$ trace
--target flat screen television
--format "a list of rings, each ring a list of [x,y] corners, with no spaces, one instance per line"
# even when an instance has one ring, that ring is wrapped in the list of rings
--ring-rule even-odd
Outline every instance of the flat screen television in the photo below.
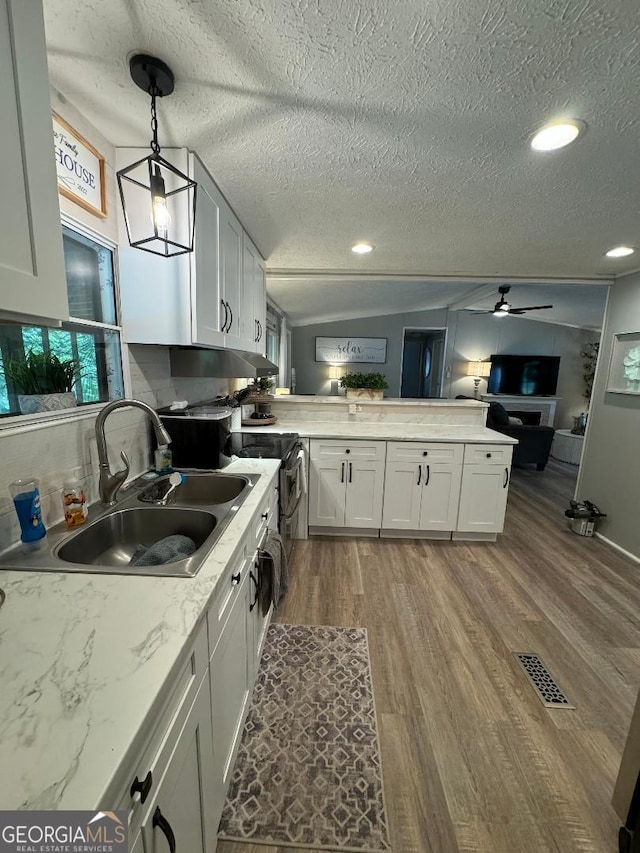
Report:
[[[498,394],[528,396],[547,396],[555,394],[557,386],[560,357],[554,356],[545,356],[507,355],[493,354],[491,358],[491,367],[488,382],[488,394]]]

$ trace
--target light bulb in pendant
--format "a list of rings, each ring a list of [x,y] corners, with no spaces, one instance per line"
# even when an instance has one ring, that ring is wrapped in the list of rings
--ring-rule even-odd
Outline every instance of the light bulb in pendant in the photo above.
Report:
[[[152,203],[151,208],[151,219],[155,229],[160,237],[166,238],[172,220],[167,207],[165,185],[158,165],[156,164],[154,173],[151,177],[151,187],[150,185]]]

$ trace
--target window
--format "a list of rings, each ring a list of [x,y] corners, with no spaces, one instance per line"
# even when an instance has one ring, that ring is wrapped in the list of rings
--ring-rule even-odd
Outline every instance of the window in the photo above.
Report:
[[[70,315],[73,319],[60,328],[26,325],[0,325],[0,416],[20,414],[18,395],[23,392],[4,370],[4,362],[23,362],[30,352],[55,354],[61,361],[73,360],[79,364],[80,374],[74,389],[79,406],[123,397],[123,387],[120,338],[120,331],[117,325],[113,250],[66,226],[63,226],[63,242]]]

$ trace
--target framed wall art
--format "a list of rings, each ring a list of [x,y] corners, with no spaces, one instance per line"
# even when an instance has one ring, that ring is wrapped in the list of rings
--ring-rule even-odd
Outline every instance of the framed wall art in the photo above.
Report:
[[[607,380],[606,392],[613,393],[640,395],[640,332],[614,334],[612,351]]]
[[[387,339],[363,337],[358,338],[338,337],[315,337],[315,362],[346,363],[364,363],[381,364],[386,362]]]
[[[97,150],[60,116],[53,112],[52,116],[53,126],[54,150],[59,193],[98,217],[105,218],[107,213],[105,178],[105,160]]]

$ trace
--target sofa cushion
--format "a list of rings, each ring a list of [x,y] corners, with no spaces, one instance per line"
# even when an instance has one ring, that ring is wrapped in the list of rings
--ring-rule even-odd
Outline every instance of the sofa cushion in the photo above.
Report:
[[[509,426],[509,417],[504,407],[499,402],[491,401],[489,405],[487,424],[490,428],[497,428]]]

